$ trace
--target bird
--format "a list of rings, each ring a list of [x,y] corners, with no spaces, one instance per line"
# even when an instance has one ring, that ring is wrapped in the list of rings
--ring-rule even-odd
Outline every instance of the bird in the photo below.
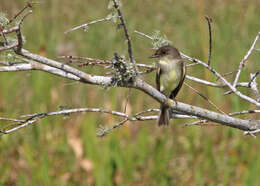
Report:
[[[172,99],[176,102],[175,98],[181,88],[185,78],[186,73],[186,69],[184,60],[182,58],[178,49],[171,45],[164,45],[157,49],[154,55],[150,56],[150,58],[157,58],[158,60],[156,74],[156,88],[168,98]],[[161,104],[160,109],[160,111],[157,122],[159,126],[164,125],[168,125],[169,123],[169,107],[163,104]]]

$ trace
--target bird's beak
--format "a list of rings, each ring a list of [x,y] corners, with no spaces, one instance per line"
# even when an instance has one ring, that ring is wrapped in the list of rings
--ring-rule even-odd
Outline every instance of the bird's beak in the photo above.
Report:
[[[160,56],[155,54],[149,57],[150,58],[158,58]]]

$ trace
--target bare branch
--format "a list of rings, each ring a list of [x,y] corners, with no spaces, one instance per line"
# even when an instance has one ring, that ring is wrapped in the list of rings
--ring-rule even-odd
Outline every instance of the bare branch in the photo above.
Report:
[[[255,138],[257,137],[253,134],[260,133],[260,129],[257,130],[253,131],[248,131],[244,132],[244,135],[250,135]]]
[[[77,66],[80,66],[78,67],[89,65],[110,65],[113,63],[110,61],[102,59],[98,59],[86,57],[74,56],[59,56],[58,58],[71,60],[88,61]],[[197,78],[192,76],[186,75],[186,79],[188,79],[196,82],[201,84],[213,87],[221,88],[228,87],[227,85],[223,83],[221,84],[214,83],[204,80]],[[141,68],[147,68],[147,70],[143,72],[139,73],[142,74],[151,72],[157,68],[153,65],[149,65],[137,63],[136,66],[140,67]],[[238,83],[237,86],[246,87],[250,88],[249,83],[250,82],[244,82],[242,83]],[[138,32],[139,33],[142,35],[144,33]],[[137,32],[136,30],[135,32]]]
[[[128,120],[127,118],[115,124],[111,127],[110,128],[106,128],[100,127],[97,132],[97,136],[99,137],[103,137],[113,130],[121,126],[127,122]]]
[[[3,134],[9,134],[16,131],[20,129],[28,126],[36,122],[38,120],[29,120],[27,121],[23,123],[24,122],[19,122],[19,123],[15,125],[17,126],[10,129],[6,129],[0,130],[0,135]],[[10,127],[9,125],[8,127]]]
[[[0,117],[0,120],[5,121],[9,121],[18,122],[22,122],[24,120],[19,120],[10,118],[6,118]]]
[[[247,110],[243,111],[231,113],[227,114],[230,116],[233,116],[245,114],[251,114],[260,113],[260,110]]]
[[[13,44],[5,46],[1,48],[0,47],[0,52],[7,50],[13,49],[17,50],[21,50],[23,43],[21,31],[21,27],[24,20],[28,15],[32,13],[32,11],[30,11],[26,13],[21,19],[18,24],[18,26],[12,27],[12,28],[8,30],[4,30],[0,32],[0,36],[2,33],[5,39],[7,44],[8,44],[8,42],[5,35],[6,34],[13,32],[17,32],[16,33],[18,40],[18,41],[13,43]],[[26,5],[25,7],[27,7]],[[9,22],[10,24],[10,21]]]
[[[260,103],[259,103],[255,100],[243,94],[230,84],[223,76],[219,74],[216,70],[209,66],[205,63],[197,59],[192,58],[182,53],[180,54],[185,58],[189,60],[192,60],[197,63],[200,64],[205,67],[209,70],[217,77],[229,87],[227,88],[230,88],[236,95],[245,100],[251,103],[256,105],[256,106],[260,107]]]
[[[237,70],[231,72],[229,72],[222,75],[224,77],[230,76],[231,75],[237,72]],[[220,80],[218,79],[220,78],[216,78],[216,81]]]
[[[228,87],[227,85],[223,83],[221,85],[219,82],[219,84],[211,82],[197,78],[192,76],[186,75],[185,78],[193,81],[204,85],[213,87],[220,88]],[[240,82],[242,83],[238,83],[237,86],[244,87],[248,87],[249,89],[249,82]]]
[[[211,105],[218,111],[223,114],[227,114],[223,111],[215,104],[205,96],[202,94],[197,90],[188,84],[184,82],[184,84],[194,91],[195,92],[205,100]]]
[[[129,82],[120,86],[136,88],[144,92],[152,97],[161,103],[167,104],[173,109],[180,111],[189,115],[192,115],[223,124],[229,126],[241,129],[242,130],[253,130],[257,129],[259,125],[257,121],[251,121],[238,119],[223,115],[210,111],[182,103],[178,103],[176,107],[172,100],[168,99],[161,93],[157,90],[145,82],[140,78],[136,77],[135,82]],[[111,86],[112,77],[97,76],[90,75],[76,69],[67,65],[63,64],[29,52],[23,49],[22,48],[20,55],[25,57],[36,61],[59,69],[72,74],[80,78],[82,82],[91,84]],[[206,64],[196,59],[196,62],[201,64],[219,76],[221,80],[225,82],[228,86],[233,88],[235,90],[226,80],[213,69]],[[239,95],[238,91],[235,92]]]
[[[241,129],[242,130],[256,130],[259,126],[259,121],[251,121],[234,118],[224,115],[219,114],[208,110],[178,102],[178,105],[175,105],[173,101],[167,98],[161,93],[157,90],[145,82],[140,78],[137,77],[134,82],[130,82],[120,86],[136,88],[144,92],[152,97],[161,103],[168,104],[171,108],[187,114],[195,116],[209,120],[229,126]],[[30,53],[22,48],[21,55],[25,57],[51,66],[72,74],[78,76],[81,80],[83,82],[91,84],[111,86],[112,77],[97,76],[89,75],[85,73],[67,65],[57,62],[35,54]],[[237,91],[218,73],[213,69],[206,64],[196,59],[196,62],[201,64],[210,70],[215,74],[231,88],[236,91],[236,93],[240,95],[241,93]]]
[[[210,65],[211,56],[212,50],[212,32],[211,25],[212,19],[210,17],[206,16],[205,17],[206,21],[207,19],[209,34],[209,47],[208,62],[209,67]]]
[[[182,127],[187,127],[191,126],[204,124],[208,122],[208,120],[201,120],[197,121],[190,123],[183,124]]]
[[[19,29],[16,30],[16,34],[18,39],[18,44],[16,50],[15,48],[16,52],[20,53],[19,52],[21,51],[23,44],[23,40],[21,32],[21,27],[24,20],[28,15],[32,13],[31,9],[30,11],[25,14],[19,22],[18,27]]]
[[[243,120],[235,118],[234,118],[214,112],[204,109],[190,105],[179,102],[175,104],[174,100],[168,99],[158,91],[140,79],[136,79],[136,84],[137,88],[145,92],[161,103],[163,103],[167,105],[172,109],[182,112],[188,115],[191,115],[206,119],[215,122],[225,125],[243,130],[246,128],[251,128],[251,130],[256,130],[259,126],[260,128],[260,121],[256,120]]]
[[[29,114],[21,116],[23,118],[28,118],[25,120],[20,120],[9,118],[0,118],[0,120],[1,120],[17,122],[19,123],[9,125],[4,128],[4,129],[0,130],[0,134],[8,134],[14,132],[35,122],[46,117],[54,116],[59,115],[66,115],[78,113],[94,112],[99,113],[103,113],[110,114],[116,116],[125,118],[121,122],[117,123],[112,127],[107,129],[103,131],[104,133],[102,136],[106,135],[108,133],[112,130],[117,128],[124,124],[127,121],[140,121],[151,120],[155,120],[157,119],[157,115],[145,116],[139,116],[141,115],[152,111],[151,109],[147,111],[140,112],[136,114],[133,116],[131,116],[122,112],[119,112],[106,109],[98,108],[77,108],[75,109],[67,109],[59,111],[42,113]],[[175,119],[176,118],[194,118],[184,115],[176,115]],[[158,109],[154,109],[153,111],[158,111]]]
[[[82,61],[87,61],[82,63],[78,65],[80,67],[90,65],[102,65],[100,66],[107,65],[111,65],[112,63],[112,62],[107,60],[101,59],[91,58],[87,57],[73,56],[59,56],[58,58],[64,59],[68,59],[71,62],[75,60]],[[197,78],[192,76],[186,75],[186,79],[188,79],[201,84],[213,87],[221,88],[228,87],[226,84],[222,83],[223,84],[219,83],[219,84],[211,82]],[[153,65],[149,65],[137,63],[136,66],[140,67],[141,68],[145,68],[148,70],[141,72],[138,73],[142,74],[149,73],[155,70],[157,68]],[[238,83],[237,86],[244,87],[248,87],[249,89],[249,82],[244,82],[242,83]],[[144,34],[140,32],[139,32],[137,33]]]
[[[249,87],[251,87],[251,82],[255,80],[258,75],[260,74],[260,69],[259,71],[255,73],[253,77],[251,77],[251,81],[249,83]]]
[[[1,42],[5,45],[0,45],[2,46],[9,45],[9,43],[7,39],[6,34],[3,33],[3,35],[5,42]],[[2,29],[0,29],[1,31],[2,34]]]
[[[105,66],[109,66],[109,67],[113,64],[112,61],[108,60],[92,58],[87,57],[75,56],[60,56],[57,58],[66,59],[70,61],[68,62],[74,63],[74,61],[79,61],[81,64],[78,65],[79,67],[91,65],[99,65],[103,67]],[[136,66],[142,68],[147,68],[147,70],[143,72],[137,72],[140,74],[147,73],[151,72],[157,68],[153,65],[149,65],[137,63]],[[125,62],[121,62],[124,63],[125,65]]]
[[[68,33],[82,28],[85,29],[89,26],[97,23],[109,21],[113,19],[112,15],[111,17],[107,17],[102,19],[95,20],[88,23],[83,24],[75,27],[64,32],[65,34],[69,34]]]
[[[251,78],[250,85],[250,86],[254,93],[257,101],[260,103],[260,96],[258,88],[258,83],[257,85],[256,79],[257,73],[258,75],[260,71],[258,71],[258,72],[254,74],[250,74],[250,80]]]
[[[113,0],[114,4],[114,8],[117,10],[118,14],[119,17],[124,30],[125,36],[127,40],[128,46],[128,51],[130,59],[130,60],[134,65],[135,63],[135,61],[132,50],[132,46],[130,36],[128,32],[124,17],[121,11],[118,3],[117,0]]]
[[[32,8],[34,4],[40,4],[43,2],[27,2],[25,6],[17,13],[15,14],[13,18],[11,18],[7,24],[8,26],[10,24],[20,15],[28,8]]]
[[[11,66],[0,66],[0,71],[4,72],[30,70],[39,70],[84,83],[109,87],[112,86],[117,86],[137,89],[150,96],[155,100],[166,105],[171,109],[176,110],[182,114],[174,114],[174,117],[179,118],[201,119],[206,122],[211,121],[227,126],[240,129],[245,131],[249,131],[252,134],[260,129],[260,121],[258,120],[241,119],[222,114],[198,107],[169,99],[167,97],[152,86],[144,81],[141,76],[128,77],[124,79],[119,83],[117,83],[119,78],[114,74],[111,76],[101,76],[89,74],[71,66],[30,52],[22,48],[21,25],[27,14],[21,19],[19,25],[8,30],[3,30],[1,34],[5,34],[15,32],[18,39],[18,47],[14,50],[16,54],[24,58],[25,63],[16,63]],[[122,121],[103,131],[110,131],[121,126],[128,121],[141,121],[157,119],[157,115],[142,116],[142,115],[156,110],[151,109],[131,116],[125,113],[97,108],[82,108],[78,109],[69,109],[55,112],[39,113],[23,116],[27,118],[27,119],[19,121],[9,120],[12,122],[19,122],[2,130],[2,134],[10,133],[27,126],[43,118],[56,115],[68,114],[84,112],[95,112],[111,114],[122,118]],[[227,87],[235,93],[239,97],[259,107],[260,103],[253,99],[243,94],[235,88],[239,85],[246,87],[252,87],[253,80],[255,80],[256,75],[251,77],[251,81],[247,83],[240,83],[236,82],[234,87],[223,76],[210,66],[204,62],[190,57],[182,53],[182,57],[196,64],[201,65],[211,71],[215,76],[221,80],[221,83],[214,83],[189,76],[186,77],[192,80],[209,86],[218,87]],[[114,4],[114,7],[117,11],[123,27],[128,44],[128,51],[131,62],[135,64],[134,55],[133,57],[131,42],[125,22],[125,20],[119,7],[116,0],[113,0]],[[125,60],[121,59],[117,54],[112,61],[100,60],[94,60],[91,58],[84,58],[88,62],[107,65],[114,70],[119,70],[114,65],[124,66],[129,63]],[[155,67],[151,65],[140,64],[136,65],[142,67],[147,71],[153,71]],[[149,38],[146,34],[140,34],[142,35]],[[250,54],[248,55],[244,61],[247,59]],[[1,63],[4,64],[8,65],[8,63]],[[139,34],[141,33],[136,31]]]
[[[154,38],[146,34],[135,30],[134,32],[140,35],[152,40]]]
[[[8,50],[13,49],[18,46],[18,42],[16,42],[10,45],[5,46],[1,48],[0,47],[0,52],[2,52]]]
[[[46,65],[35,62],[31,60],[26,59],[22,59],[22,60],[28,62],[26,63],[11,63],[11,66],[0,66],[0,72],[8,72],[23,71],[34,70],[38,70],[46,72],[69,79],[73,80],[80,81],[80,78],[70,73],[68,73],[62,70]]]
[[[239,66],[235,79],[232,86],[235,88],[237,84],[239,77],[243,67],[244,67],[246,62],[248,58],[251,54],[252,53],[259,38],[260,33],[259,31],[252,45],[249,50],[240,63]]]
[[[14,27],[7,29],[5,29],[0,32],[0,36],[3,34],[9,34],[14,32],[19,29],[19,26],[14,26]]]
[[[77,113],[90,112],[96,112],[109,114],[121,117],[126,117],[124,118],[130,117],[127,114],[120,112],[110,110],[106,109],[98,108],[79,108],[75,109],[67,109],[59,111],[53,112],[39,113],[24,115],[20,117],[40,118],[41,118],[49,116],[61,115],[65,115]]]

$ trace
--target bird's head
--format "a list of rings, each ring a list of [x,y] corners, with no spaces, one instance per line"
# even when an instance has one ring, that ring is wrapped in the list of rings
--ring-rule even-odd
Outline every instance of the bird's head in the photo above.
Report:
[[[153,55],[148,58],[162,58],[164,57],[173,58],[177,59],[175,58],[179,58],[181,57],[179,52],[175,47],[168,45],[164,46],[163,46],[156,50],[157,51],[153,54],[155,55]]]

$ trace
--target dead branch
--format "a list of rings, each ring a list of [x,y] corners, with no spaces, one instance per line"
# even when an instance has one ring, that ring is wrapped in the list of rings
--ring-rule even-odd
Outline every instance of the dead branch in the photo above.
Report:
[[[25,13],[20,20],[19,25],[4,29],[0,32],[3,37],[7,34],[12,33],[16,33],[17,41],[14,46],[8,45],[1,48],[0,52],[6,51],[12,49],[21,59],[24,63],[14,63],[6,61],[0,63],[0,72],[23,71],[39,70],[68,79],[87,84],[103,86],[109,87],[113,86],[131,88],[137,89],[150,96],[156,101],[167,105],[172,109],[180,112],[182,114],[175,114],[174,118],[178,118],[202,119],[190,125],[196,125],[200,123],[204,123],[210,121],[223,125],[247,131],[245,134],[253,135],[260,131],[260,121],[256,120],[235,118],[230,116],[244,114],[247,112],[242,110],[239,114],[235,113],[228,114],[215,112],[192,105],[167,99],[164,95],[149,84],[145,82],[141,76],[142,73],[147,73],[152,71],[156,68],[151,65],[147,65],[138,63],[136,64],[132,50],[131,39],[124,18],[117,1],[113,0],[115,10],[117,10],[118,16],[124,29],[125,36],[128,44],[128,53],[131,61],[134,65],[135,74],[131,70],[128,61],[115,54],[114,59],[110,61],[97,59],[85,58],[83,59],[92,65],[105,65],[114,72],[109,76],[104,76],[89,74],[73,66],[32,53],[23,48],[23,41],[21,29],[24,20],[30,12]],[[157,111],[152,108],[144,112],[139,112],[132,116],[125,113],[97,108],[83,108],[81,109],[69,109],[60,111],[26,115],[26,120],[12,119],[7,120],[13,123],[0,131],[0,133],[5,134],[11,133],[21,128],[26,127],[45,117],[83,112],[95,112],[111,114],[115,116],[123,117],[123,120],[117,123],[110,128],[103,128],[103,134],[99,131],[100,136],[103,136],[112,130],[121,126],[128,121],[140,121],[153,120],[157,119],[157,115],[143,116],[141,114]],[[193,64],[201,65],[215,75],[222,83],[216,83],[190,76],[187,76],[187,79],[209,86],[220,88],[227,88],[240,98],[247,101],[257,107],[260,107],[259,101],[241,93],[236,87],[241,86],[251,88],[259,97],[258,86],[255,80],[258,73],[251,75],[251,82],[238,82],[239,76],[243,66],[253,50],[260,34],[259,32],[253,44],[246,55],[240,63],[234,83],[232,84],[223,76],[207,63],[191,57],[185,54],[181,53],[182,57],[188,60]],[[140,73],[136,74],[136,66],[147,69]],[[154,38],[143,33],[136,31],[138,34],[153,40]],[[89,25],[82,25],[70,30],[75,30]],[[74,60],[74,57],[64,57],[70,60]],[[93,24],[101,21],[92,21]],[[259,112],[256,109],[254,113]]]
[[[208,62],[209,67],[210,66],[212,50],[212,33],[211,24],[212,20],[209,16],[205,16],[206,21],[207,19],[209,34],[209,47]]]

